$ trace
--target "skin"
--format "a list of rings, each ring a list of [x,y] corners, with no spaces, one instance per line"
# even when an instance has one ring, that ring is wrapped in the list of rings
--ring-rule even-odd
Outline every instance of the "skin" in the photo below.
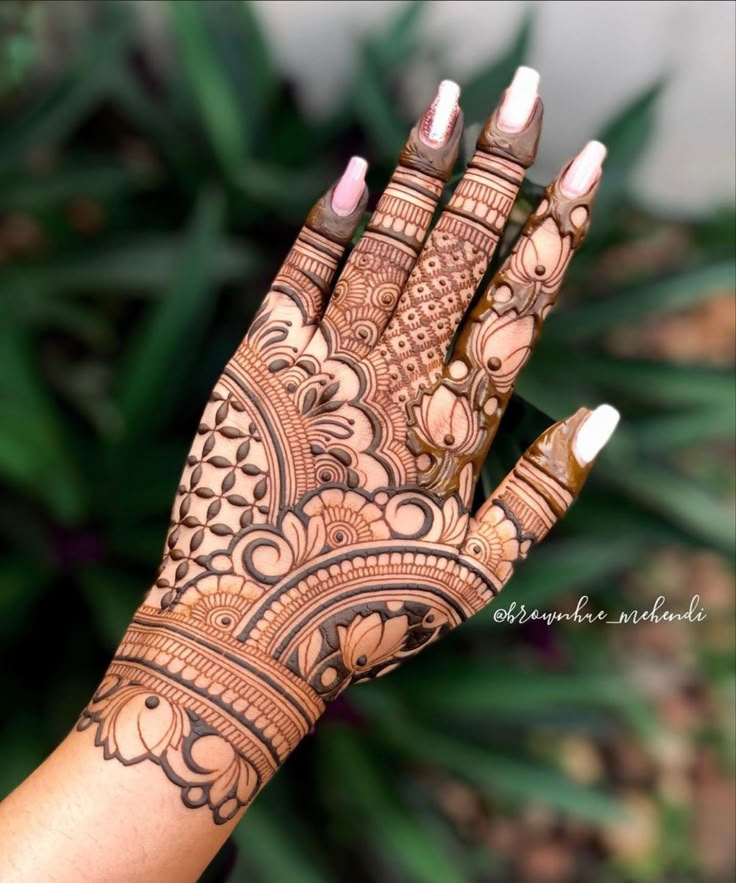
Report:
[[[594,190],[570,199],[554,180],[506,262],[471,311],[468,306],[495,250],[526,168],[534,161],[543,110],[538,99],[526,128],[515,134],[500,130],[496,110],[483,129],[469,167],[431,232],[430,223],[456,159],[463,124],[460,114],[439,146],[421,140],[426,118],[412,130],[395,172],[363,235],[336,280],[336,271],[363,213],[367,192],[347,217],[332,211],[330,190],[315,206],[245,338],[214,388],[184,468],[159,576],[128,630],[102,683],[71,733],[49,759],[0,806],[0,843],[4,881],[195,881],[259,792],[335,697],[350,685],[385,673],[490,603],[528,552],[572,503],[590,470],[572,455],[574,435],[590,412],[584,408],[540,437],[477,514],[468,512],[478,473],[520,372],[555,301],[567,264],[586,233]]]

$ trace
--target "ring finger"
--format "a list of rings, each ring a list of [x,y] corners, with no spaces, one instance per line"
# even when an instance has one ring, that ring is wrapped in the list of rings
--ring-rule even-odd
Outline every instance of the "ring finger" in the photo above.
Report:
[[[606,148],[598,142],[591,142],[566,166],[548,188],[537,210],[530,216],[512,252],[495,275],[489,287],[464,320],[448,364],[444,368],[440,380],[429,390],[421,393],[410,406],[409,448],[416,457],[421,484],[442,493],[471,486],[466,478],[476,475],[496,432],[518,375],[531,353],[545,318],[555,303],[565,273],[575,251],[581,245],[589,225],[591,206],[600,178]]]

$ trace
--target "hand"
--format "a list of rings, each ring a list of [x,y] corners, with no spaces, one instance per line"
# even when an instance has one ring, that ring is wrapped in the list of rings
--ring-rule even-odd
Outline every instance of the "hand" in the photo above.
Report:
[[[476,305],[468,309],[504,228],[526,169],[534,159],[543,118],[535,73],[522,68],[480,135],[475,154],[428,238],[427,232],[458,153],[462,129],[457,86],[444,81],[433,104],[409,136],[398,167],[333,288],[333,279],[366,206],[365,162],[354,157],[339,183],[316,204],[248,332],[211,393],[182,475],[159,577],[126,633],[104,680],[78,722],[78,730],[92,729],[106,756],[132,765],[148,759],[161,767],[189,807],[208,806],[216,823],[231,820],[254,797],[336,695],[353,683],[385,673],[494,600],[519,561],[569,507],[618,418],[612,407],[580,411],[541,435],[474,518],[468,512],[480,468],[521,370],[554,303],[569,261],[585,235],[605,148],[593,141],[553,181],[512,251]]]

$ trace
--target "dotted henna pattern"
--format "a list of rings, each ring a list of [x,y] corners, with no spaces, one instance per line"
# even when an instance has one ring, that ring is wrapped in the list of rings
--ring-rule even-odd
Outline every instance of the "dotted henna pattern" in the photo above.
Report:
[[[449,366],[442,368],[450,341],[495,246],[538,137],[541,104],[525,134],[500,137],[492,120],[483,132],[475,157],[417,261],[443,183],[450,173],[459,134],[445,151],[429,151],[412,133],[399,166],[364,236],[348,260],[325,313],[325,298],[365,205],[345,219],[331,212],[329,194],[314,208],[251,328],[211,393],[182,474],[159,576],[123,638],[105,678],[79,720],[78,730],[91,730],[104,755],[128,765],[150,760],[179,790],[186,807],[207,807],[218,824],[231,820],[250,802],[336,696],[350,685],[386,673],[491,602],[511,575],[515,565],[566,510],[588,473],[569,455],[571,438],[587,410],[551,428],[526,454],[475,519],[468,510],[480,463],[517,375],[559,287],[562,273],[587,224],[589,200],[565,201],[553,186],[529,223],[513,255],[467,320]],[[538,250],[539,235],[557,243]]]

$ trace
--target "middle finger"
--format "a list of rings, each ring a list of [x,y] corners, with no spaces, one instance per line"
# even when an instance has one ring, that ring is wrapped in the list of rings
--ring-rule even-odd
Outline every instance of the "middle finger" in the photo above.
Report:
[[[392,391],[397,400],[407,400],[438,377],[448,348],[458,324],[488,266],[517,195],[525,171],[534,161],[542,123],[543,105],[537,94],[538,73],[522,66],[517,72],[502,102],[485,125],[470,163],[427,241],[397,305],[395,312],[376,348],[378,354],[391,364]]]

